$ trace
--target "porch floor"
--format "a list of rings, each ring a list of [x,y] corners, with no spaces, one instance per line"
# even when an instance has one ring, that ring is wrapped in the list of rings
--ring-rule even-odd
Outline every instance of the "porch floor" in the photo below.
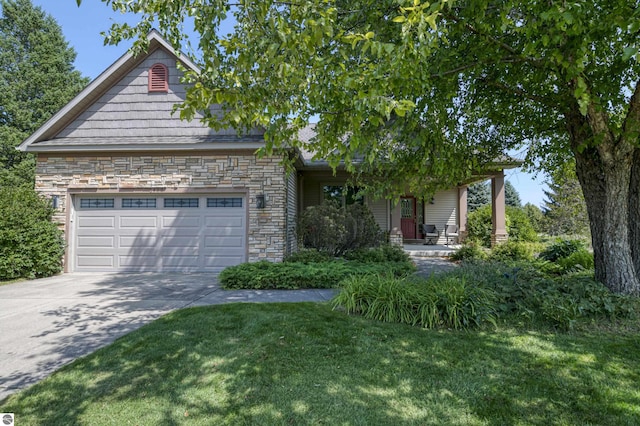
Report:
[[[447,257],[461,247],[459,244],[441,245],[436,244],[432,245],[426,245],[421,242],[406,242],[403,244],[403,248],[411,257]]]

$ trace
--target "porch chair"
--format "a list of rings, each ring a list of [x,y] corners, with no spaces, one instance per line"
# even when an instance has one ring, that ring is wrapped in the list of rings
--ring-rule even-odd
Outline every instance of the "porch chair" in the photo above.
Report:
[[[440,231],[438,231],[436,226],[432,224],[422,224],[422,232],[424,236],[425,240],[424,245],[430,245],[437,244],[437,241],[440,235]]]
[[[458,226],[456,225],[446,225],[445,228],[445,232],[446,244],[448,247],[449,243],[449,239],[451,239],[455,242],[459,237]]]

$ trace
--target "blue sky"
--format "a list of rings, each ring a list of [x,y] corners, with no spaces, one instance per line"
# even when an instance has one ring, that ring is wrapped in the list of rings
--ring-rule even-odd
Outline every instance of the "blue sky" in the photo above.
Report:
[[[82,5],[78,7],[75,0],[32,0],[32,2],[54,17],[62,29],[66,39],[77,52],[75,66],[82,74],[93,79],[119,58],[130,47],[131,43],[125,43],[118,46],[104,46],[104,41],[100,33],[107,30],[113,22],[122,22],[126,20],[133,24],[132,18],[113,11],[110,7],[98,0],[83,0]],[[523,172],[519,169],[505,170],[506,177],[518,191],[523,203],[530,202],[541,207],[544,199],[543,189],[547,188],[543,181],[545,177],[541,174],[536,178],[531,174]]]

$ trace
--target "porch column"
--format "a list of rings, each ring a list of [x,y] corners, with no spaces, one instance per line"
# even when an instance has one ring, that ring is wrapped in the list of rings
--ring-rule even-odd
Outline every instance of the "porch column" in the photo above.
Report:
[[[401,203],[397,200],[394,205],[390,200],[391,206],[391,210],[390,231],[389,240],[390,244],[402,246],[403,244],[403,235],[401,229]]]
[[[467,229],[467,201],[468,185],[463,185],[458,187],[458,205],[459,227],[459,241],[462,242],[465,240],[468,234]]]
[[[504,174],[502,171],[491,179],[492,198],[492,226],[491,243],[492,247],[500,243],[507,241],[508,237],[506,229],[505,196]]]

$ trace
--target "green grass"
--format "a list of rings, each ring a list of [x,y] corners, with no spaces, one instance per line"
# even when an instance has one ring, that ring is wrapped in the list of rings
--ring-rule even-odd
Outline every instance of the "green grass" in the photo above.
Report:
[[[475,332],[430,331],[410,326],[377,322],[331,310],[327,304],[235,304],[179,310],[66,367],[40,383],[7,399],[0,407],[0,412],[15,412],[17,425],[136,425],[301,424],[350,425],[448,424],[467,425],[510,424],[596,424],[609,425],[640,424],[640,343],[636,327],[568,334],[507,329]]]

